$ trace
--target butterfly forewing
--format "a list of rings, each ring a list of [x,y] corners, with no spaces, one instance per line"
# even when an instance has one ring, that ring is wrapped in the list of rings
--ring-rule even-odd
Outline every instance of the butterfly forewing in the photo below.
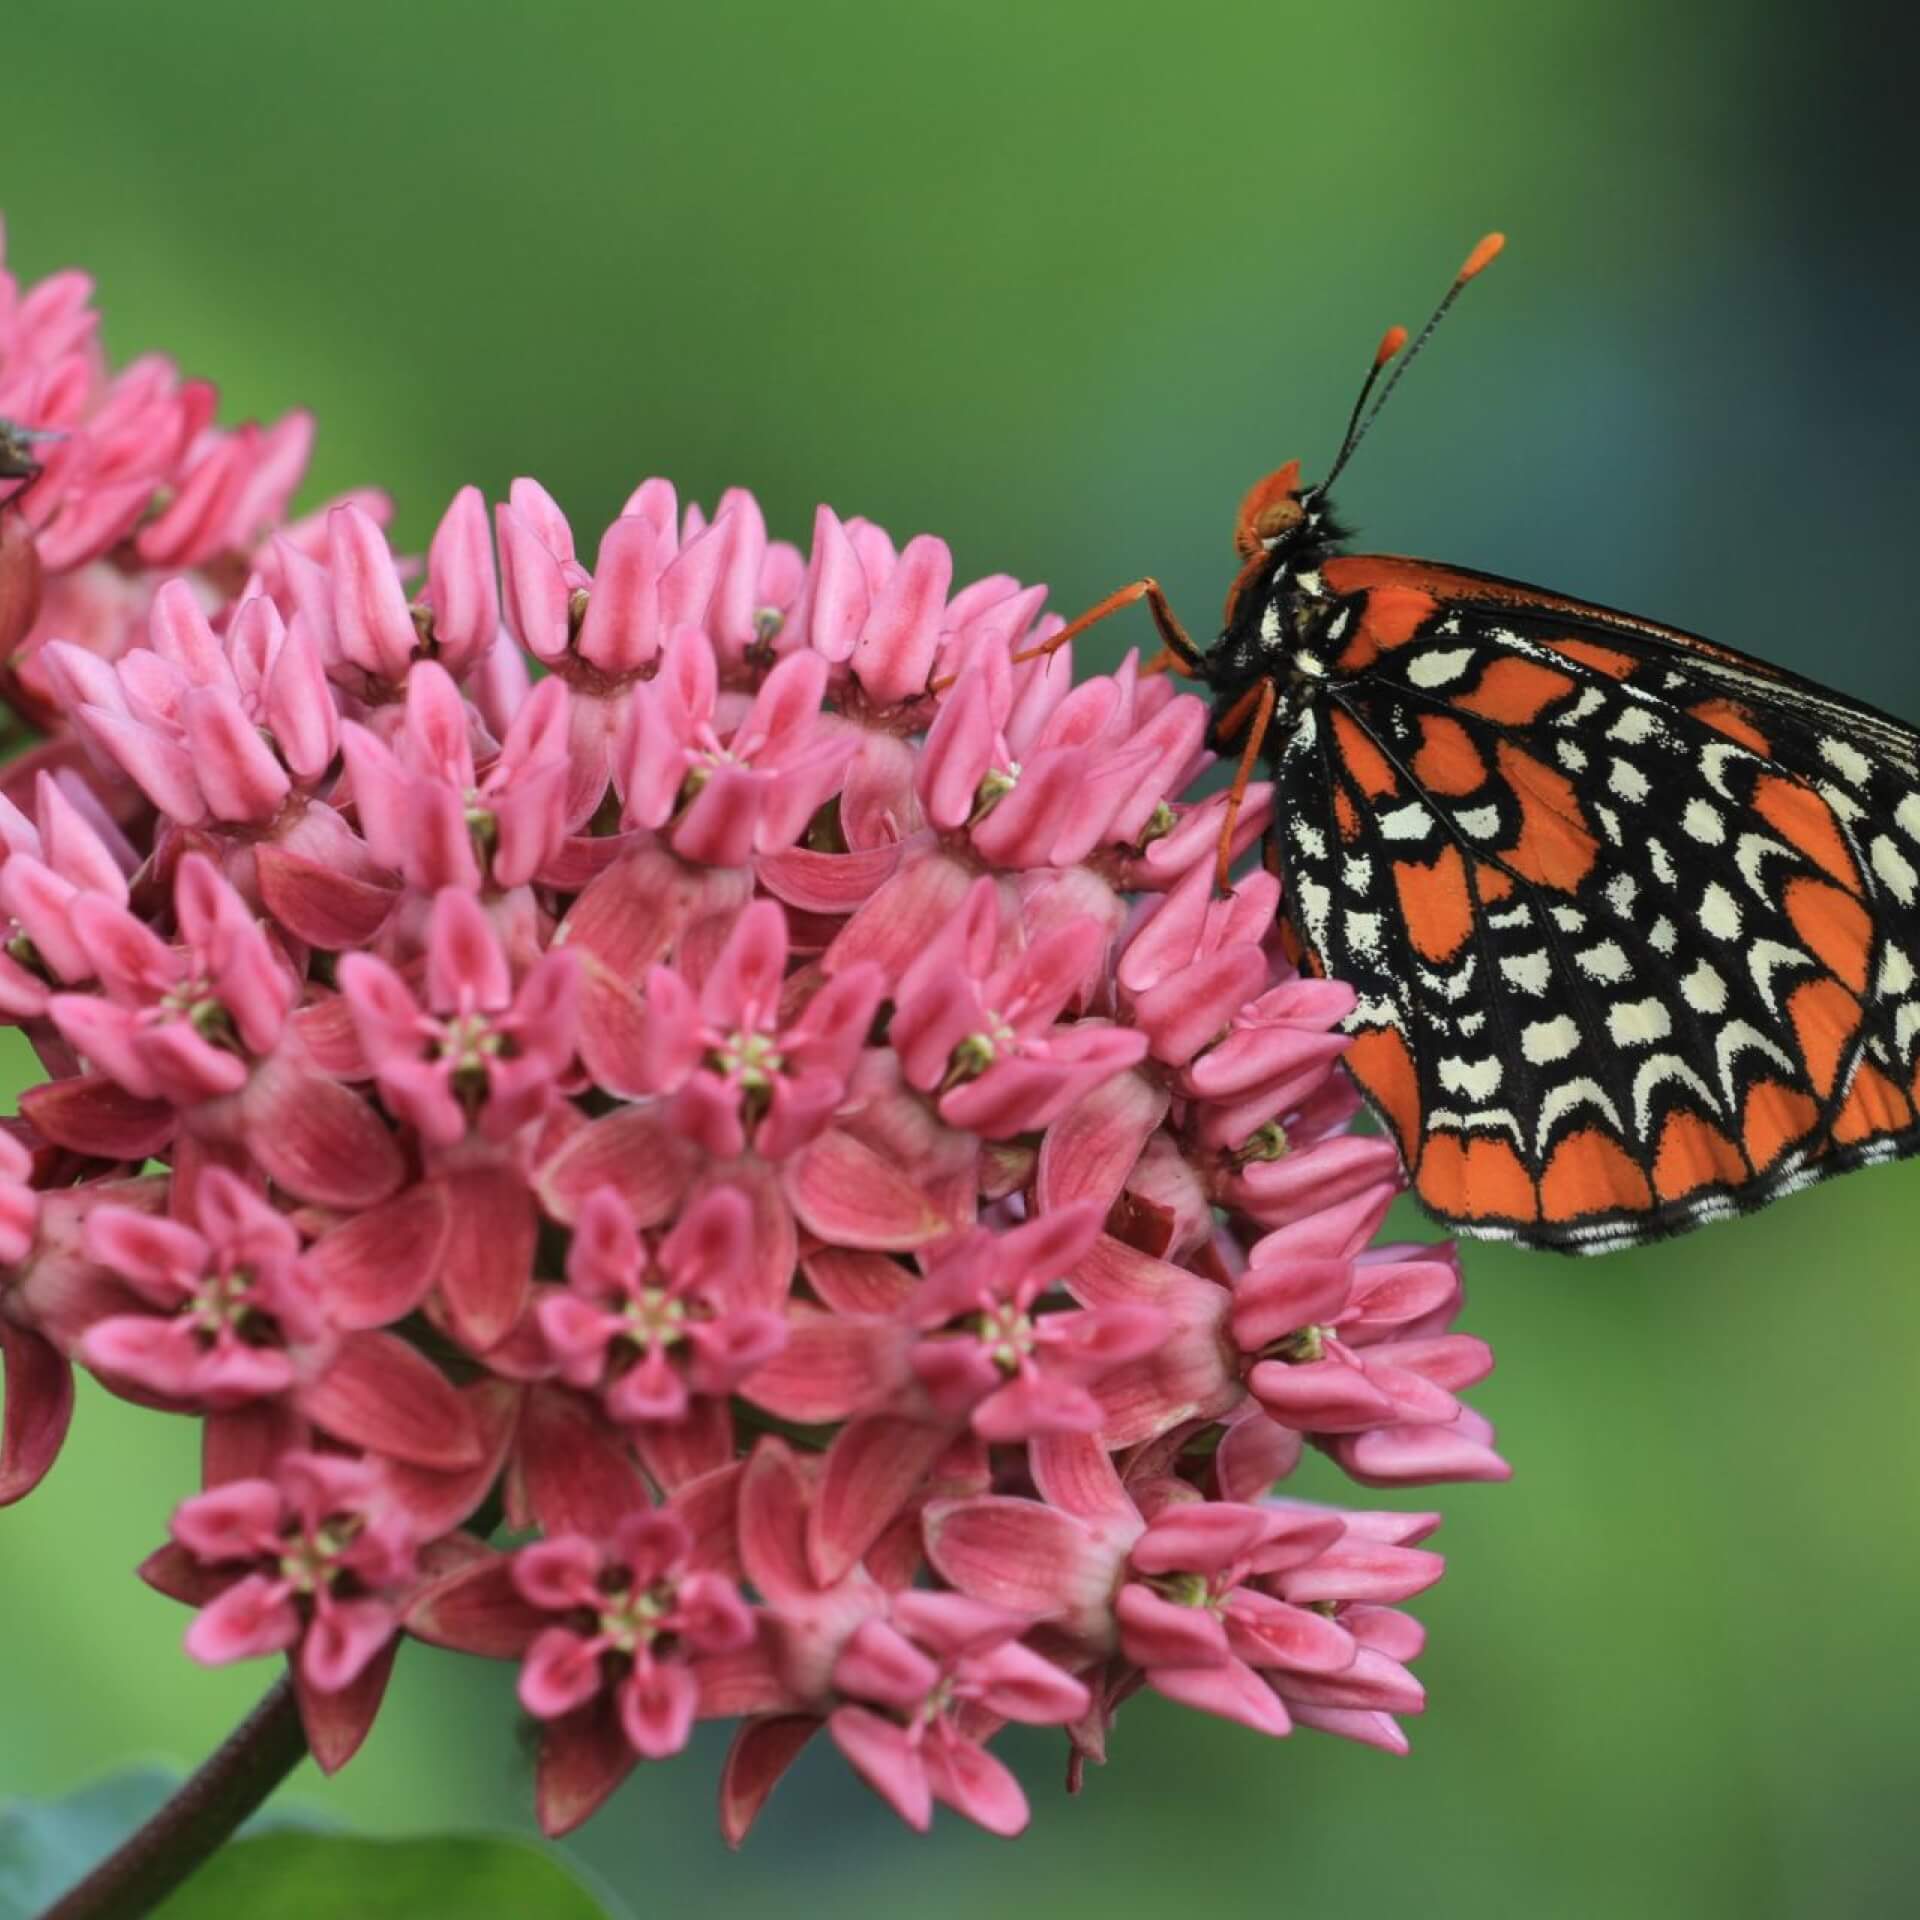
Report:
[[[1302,714],[1279,752],[1285,863],[1297,927],[1319,967],[1357,988],[1349,1066],[1401,1146],[1424,1202],[1468,1231],[1597,1252],[1745,1209],[1847,1167],[1920,1149],[1920,789],[1914,732],[1889,717],[1691,636],[1510,583],[1408,561],[1357,559],[1330,563],[1327,582],[1360,611],[1327,697]]]

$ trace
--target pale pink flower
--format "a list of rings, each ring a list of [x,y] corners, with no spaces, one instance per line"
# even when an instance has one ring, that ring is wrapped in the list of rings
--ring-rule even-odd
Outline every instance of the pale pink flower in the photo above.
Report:
[[[391,747],[358,722],[342,723],[342,744],[362,832],[376,859],[418,889],[516,887],[531,881],[558,851],[566,835],[567,697],[564,683],[548,679],[533,690],[496,751],[488,741],[476,756],[476,721],[450,675],[434,661],[420,661],[407,674],[404,720]]]
[[[938,1096],[945,1122],[995,1139],[1042,1129],[1103,1082],[1139,1062],[1147,1051],[1146,1035],[1096,1020],[1068,1021],[1061,1017],[1068,1004],[1090,991],[1104,959],[1105,932],[1091,916],[1067,920],[1003,960],[997,890],[993,881],[982,877],[969,891],[959,912],[906,971],[896,990],[892,1036],[910,1084]]]
[[[90,1327],[81,1342],[80,1355],[97,1372],[167,1398],[218,1411],[290,1390],[301,1371],[313,1376],[331,1359],[337,1338],[312,1283],[300,1268],[300,1237],[288,1220],[224,1168],[204,1170],[195,1188],[198,1227],[110,1205],[93,1210],[85,1226],[88,1253],[138,1294],[143,1311],[104,1318]]]
[[[743,911],[696,992],[673,968],[654,967],[646,975],[644,1017],[647,1090],[673,1094],[673,1124],[719,1159],[732,1158],[751,1146],[765,1160],[784,1160],[828,1124],[844,1097],[884,988],[876,968],[853,966],[817,988],[796,1018],[784,1016],[789,940],[786,917],[775,904],[760,900]]]
[[[683,859],[736,867],[755,855],[777,853],[797,841],[822,803],[840,784],[859,743],[851,729],[835,731],[820,710],[829,672],[825,661],[812,651],[789,654],[771,668],[747,710],[720,722],[718,670],[713,645],[697,627],[672,630],[656,677],[635,690],[623,762],[618,771],[625,825],[665,831],[666,840]]]
[[[338,977],[363,1049],[387,1105],[436,1146],[452,1146],[475,1128],[489,1140],[505,1140],[539,1118],[551,1103],[574,1052],[579,972],[573,955],[561,949],[543,955],[516,989],[497,930],[471,894],[449,886],[435,896],[429,920],[423,1001],[391,966],[369,953],[343,956]]]

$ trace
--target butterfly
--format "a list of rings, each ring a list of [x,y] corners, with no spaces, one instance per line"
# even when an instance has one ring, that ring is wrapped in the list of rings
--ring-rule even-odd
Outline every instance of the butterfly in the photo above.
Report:
[[[1293,461],[1251,488],[1235,523],[1241,566],[1215,643],[1196,648],[1151,579],[1121,589],[1048,644],[1145,598],[1166,646],[1156,665],[1198,679],[1212,696],[1211,743],[1239,757],[1217,869],[1224,889],[1240,798],[1263,759],[1275,784],[1268,860],[1280,876],[1290,941],[1307,969],[1354,987],[1346,1068],[1400,1150],[1415,1193],[1430,1212],[1464,1233],[1581,1254],[1624,1248],[1754,1208],[1835,1174],[1920,1152],[1920,733],[1902,721],[1765,662],[1658,622],[1467,568],[1346,551],[1327,491],[1431,331],[1504,242],[1491,234],[1476,247],[1411,350],[1401,327],[1383,339],[1326,480],[1307,486]],[[1400,362],[1368,412],[1380,374]]]

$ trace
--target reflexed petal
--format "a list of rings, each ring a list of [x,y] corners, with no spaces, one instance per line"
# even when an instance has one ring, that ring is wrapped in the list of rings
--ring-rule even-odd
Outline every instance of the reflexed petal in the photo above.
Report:
[[[844,1705],[833,1712],[827,1722],[829,1734],[856,1771],[911,1827],[923,1832],[931,1825],[932,1791],[918,1751],[910,1742],[904,1728],[864,1708]]]
[[[289,1648],[300,1638],[301,1623],[285,1583],[255,1574],[241,1579],[201,1610],[188,1629],[184,1646],[191,1657],[207,1665],[219,1665]]]
[[[601,1690],[603,1678],[599,1646],[568,1629],[555,1626],[540,1632],[527,1651],[517,1684],[521,1705],[539,1719],[554,1719],[583,1705]]]

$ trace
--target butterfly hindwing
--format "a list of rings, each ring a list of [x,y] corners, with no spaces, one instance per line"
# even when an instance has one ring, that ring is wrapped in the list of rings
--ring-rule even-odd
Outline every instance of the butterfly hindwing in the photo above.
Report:
[[[1364,597],[1340,680],[1280,748],[1284,855],[1298,928],[1322,968],[1357,988],[1350,1068],[1398,1139],[1425,1203],[1469,1231],[1596,1251],[1739,1211],[1854,1164],[1920,1150],[1920,790],[1914,734],[1898,722],[1705,641],[1519,586],[1406,561],[1341,560],[1326,568],[1330,587]]]

